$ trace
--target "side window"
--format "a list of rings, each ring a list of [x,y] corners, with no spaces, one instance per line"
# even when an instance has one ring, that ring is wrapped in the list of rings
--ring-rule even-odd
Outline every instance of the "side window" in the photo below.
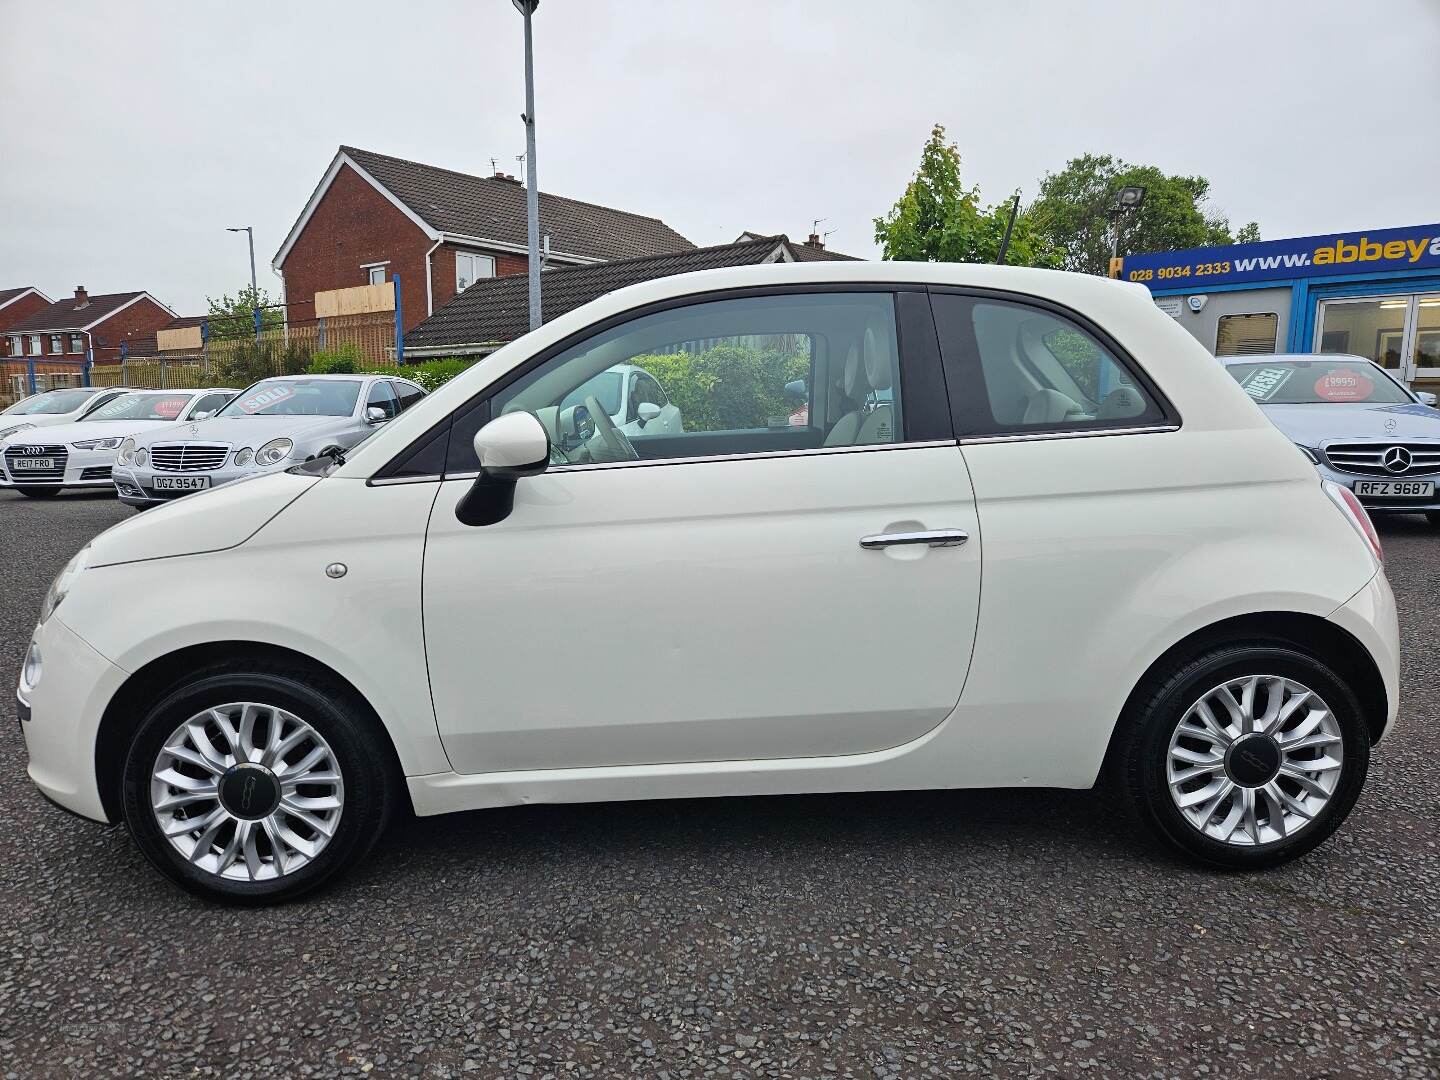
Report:
[[[649,403],[663,407],[669,403],[663,390],[653,377],[644,372],[639,372],[636,376],[636,383],[633,395],[636,405]]]
[[[1278,323],[1278,315],[1273,313],[1221,315],[1217,321],[1216,356],[1228,356],[1254,354],[1270,354],[1275,352]]]
[[[948,368],[963,365],[959,385],[957,410],[964,413],[961,434],[994,434],[1136,426],[1163,422],[1166,414],[1159,403],[1112,352],[1085,329],[1064,316],[1024,304],[938,293],[934,297],[936,323]]]
[[[496,392],[490,403],[490,416],[522,408],[536,414],[550,433],[557,465],[790,451],[898,442],[905,438],[894,299],[888,292],[782,294],[698,303],[646,315],[604,331],[556,355]],[[635,393],[678,409],[678,427],[663,434],[627,436],[618,430],[624,381],[632,368],[641,368]],[[451,470],[474,469],[473,453],[451,441]]]
[[[424,391],[416,385],[402,381],[396,380],[392,385],[399,402],[399,411],[403,412],[424,397]]]
[[[381,379],[373,383],[366,402],[366,408],[375,407],[382,408],[385,412],[387,420],[398,414],[398,403],[388,380]]]
[[[190,411],[191,416],[203,412],[213,414],[223,407],[235,395],[228,393],[222,392],[203,395],[197,399]]]

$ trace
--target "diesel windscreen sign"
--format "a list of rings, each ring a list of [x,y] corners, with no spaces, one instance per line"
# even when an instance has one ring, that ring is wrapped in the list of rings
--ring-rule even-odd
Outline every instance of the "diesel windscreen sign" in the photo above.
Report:
[[[1326,275],[1440,268],[1440,224],[1287,239],[1246,244],[1126,256],[1121,262],[1120,277],[1155,289],[1195,287]]]

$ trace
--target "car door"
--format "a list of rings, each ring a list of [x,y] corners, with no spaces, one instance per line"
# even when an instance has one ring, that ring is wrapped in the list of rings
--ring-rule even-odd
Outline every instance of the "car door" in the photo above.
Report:
[[[979,596],[980,552],[971,484],[951,430],[933,328],[924,291],[853,290],[737,296],[645,311],[522,368],[453,416],[443,483],[429,520],[423,584],[427,660],[438,725],[451,763],[462,773],[571,767],[829,756],[879,751],[917,739],[952,713],[967,675]],[[556,452],[549,472],[518,482],[510,515],[493,526],[466,526],[455,516],[478,468],[470,440],[486,418],[517,409],[533,410],[550,429]],[[603,432],[559,428],[566,394],[616,363],[644,363],[682,412],[682,432],[626,439],[636,456],[615,452]],[[784,385],[803,377],[810,389],[809,425],[793,427]],[[860,423],[876,394],[894,387],[886,424]]]

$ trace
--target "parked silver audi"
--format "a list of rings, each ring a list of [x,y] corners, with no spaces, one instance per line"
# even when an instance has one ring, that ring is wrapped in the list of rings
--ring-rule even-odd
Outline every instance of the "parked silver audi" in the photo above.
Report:
[[[1413,392],[1374,362],[1357,356],[1324,354],[1281,354],[1220,358],[1227,370],[1281,431],[1291,438],[1316,464],[1323,477],[1351,489],[1370,513],[1425,513],[1433,525],[1440,525],[1440,500],[1435,489],[1440,482],[1440,415],[1434,394]]]
[[[295,375],[263,379],[240,393],[214,417],[184,426],[180,433],[172,429],[142,433],[120,445],[113,476],[118,496],[125,503],[143,509],[171,499],[263,473],[277,471],[324,454],[343,453],[426,395],[422,387],[402,378],[372,375]]]

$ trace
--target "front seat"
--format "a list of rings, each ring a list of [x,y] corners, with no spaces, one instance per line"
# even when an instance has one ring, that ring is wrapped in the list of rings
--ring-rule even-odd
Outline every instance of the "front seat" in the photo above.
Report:
[[[888,357],[881,349],[872,330],[866,329],[864,341],[864,375],[870,391],[878,395],[892,387],[892,366]],[[854,442],[858,445],[894,442],[894,406],[888,401],[880,404],[864,415]]]
[[[853,407],[838,419],[827,434],[823,443],[825,447],[854,445],[857,441],[865,415],[862,408],[870,389],[866,376],[866,366],[858,346],[851,344],[846,356],[840,386],[843,396]],[[872,339],[867,331],[867,343]]]

